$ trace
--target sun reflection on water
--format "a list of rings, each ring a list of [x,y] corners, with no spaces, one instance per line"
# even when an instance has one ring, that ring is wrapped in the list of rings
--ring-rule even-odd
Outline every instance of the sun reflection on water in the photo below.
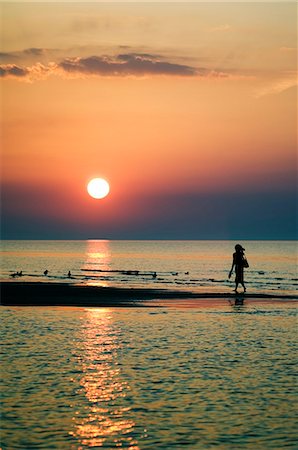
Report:
[[[130,389],[128,383],[122,380],[120,370],[117,366],[117,356],[120,346],[118,339],[119,330],[113,324],[112,312],[107,308],[86,310],[87,319],[82,330],[83,335],[82,344],[82,370],[84,374],[80,381],[81,388],[80,393],[84,394],[87,400],[87,405],[83,411],[77,411],[74,419],[76,426],[73,436],[77,438],[83,446],[78,448],[110,446],[108,448],[128,448],[132,450],[139,450],[137,442],[133,435],[135,424],[129,417],[130,408],[123,405],[122,401],[127,395]]]
[[[110,271],[111,258],[110,243],[108,240],[88,240],[87,243],[86,255],[86,259],[83,268],[86,272],[87,276],[91,278],[86,280],[86,284],[106,287],[109,284],[105,281],[104,276],[106,275],[105,271]]]

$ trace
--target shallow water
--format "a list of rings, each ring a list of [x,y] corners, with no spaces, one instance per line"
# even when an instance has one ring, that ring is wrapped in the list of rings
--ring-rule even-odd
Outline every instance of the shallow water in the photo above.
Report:
[[[106,286],[129,286],[133,287],[179,289],[194,291],[229,292],[234,287],[233,278],[228,281],[228,275],[231,265],[235,242],[231,241],[122,241],[89,240],[85,241],[2,241],[1,270],[0,276],[2,280],[29,281],[65,282]],[[298,285],[297,264],[297,243],[293,241],[250,241],[241,243],[246,249],[246,254],[251,267],[245,271],[245,278],[249,292],[262,293],[295,294]],[[12,279],[11,274],[23,270],[23,277]],[[46,278],[42,273],[47,269],[49,273]],[[66,277],[69,270],[72,278]],[[153,272],[157,272],[157,277],[153,278]],[[139,271],[137,274],[127,271]]]
[[[255,450],[295,448],[295,362],[296,320],[294,304],[246,304],[232,307],[228,302],[222,306],[198,308],[54,308],[2,307],[2,345],[3,351],[2,374],[2,450],[27,449],[68,449],[79,450],[91,448],[170,449],[251,449]]]

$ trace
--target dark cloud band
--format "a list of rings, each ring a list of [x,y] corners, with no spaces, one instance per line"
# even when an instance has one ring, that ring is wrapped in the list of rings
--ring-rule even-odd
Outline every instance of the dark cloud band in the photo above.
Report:
[[[140,76],[145,75],[168,75],[189,76],[193,76],[197,74],[197,70],[192,67],[158,60],[152,55],[144,54],[122,54],[113,59],[108,57],[94,56],[83,58],[65,58],[58,66],[68,73],[79,73],[97,75],[123,76],[132,75]]]
[[[26,81],[33,81],[39,79],[45,79],[51,75],[54,75],[66,78],[71,78],[95,76],[123,77],[128,76],[140,77],[147,76],[167,76],[215,78],[233,78],[234,74],[218,70],[211,70],[203,67],[197,68],[187,65],[167,61],[162,56],[148,53],[120,53],[114,56],[105,56],[70,57],[64,58],[57,62],[51,62],[51,60],[43,61],[41,56],[47,52],[45,49],[33,48],[22,51],[23,55],[28,54],[40,57],[38,62],[25,65],[20,62],[17,64],[9,63],[0,65],[0,77],[24,79]]]
[[[28,74],[28,70],[27,68],[23,68],[14,64],[10,64],[6,65],[1,65],[0,68],[0,77],[10,77],[8,76],[23,78],[21,77],[26,77]]]
[[[56,73],[62,75],[87,76],[85,75],[100,76],[136,76],[155,75],[178,76],[195,76],[199,74],[198,70],[193,67],[176,63],[165,61],[160,57],[156,55],[146,53],[142,54],[134,53],[128,53],[126,54],[120,54],[113,57],[107,56],[71,57],[65,58],[61,61],[57,63],[52,63],[45,65],[39,62],[27,67],[14,64],[8,64],[0,65],[0,76],[5,77],[13,77],[34,79],[36,75],[40,75],[42,72],[43,77],[52,73]],[[36,55],[42,55],[42,49],[30,49],[26,52]]]

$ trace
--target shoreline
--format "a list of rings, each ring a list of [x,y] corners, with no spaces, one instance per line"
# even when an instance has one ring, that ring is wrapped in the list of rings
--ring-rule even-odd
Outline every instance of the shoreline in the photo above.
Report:
[[[79,285],[61,283],[27,282],[1,282],[1,305],[6,306],[82,306],[90,307],[91,306],[97,307],[118,306],[174,306],[188,301],[193,305],[202,306],[200,305],[210,306],[215,303],[221,303],[234,300],[241,302],[248,300],[254,302],[265,301],[269,303],[278,302],[284,303],[295,302],[298,300],[298,296],[291,295],[248,293],[237,293],[232,292],[222,293],[178,291],[163,289],[104,287]]]

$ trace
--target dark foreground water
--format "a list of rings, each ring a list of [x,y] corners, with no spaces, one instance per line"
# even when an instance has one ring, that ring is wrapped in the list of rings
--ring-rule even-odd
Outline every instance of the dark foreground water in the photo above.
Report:
[[[120,448],[139,449],[279,449],[295,448],[295,383],[295,309],[293,304],[251,304],[236,307],[227,302],[222,306],[199,308],[159,308],[111,309],[2,307],[2,345],[4,353],[2,365],[2,450],[61,449]]]

